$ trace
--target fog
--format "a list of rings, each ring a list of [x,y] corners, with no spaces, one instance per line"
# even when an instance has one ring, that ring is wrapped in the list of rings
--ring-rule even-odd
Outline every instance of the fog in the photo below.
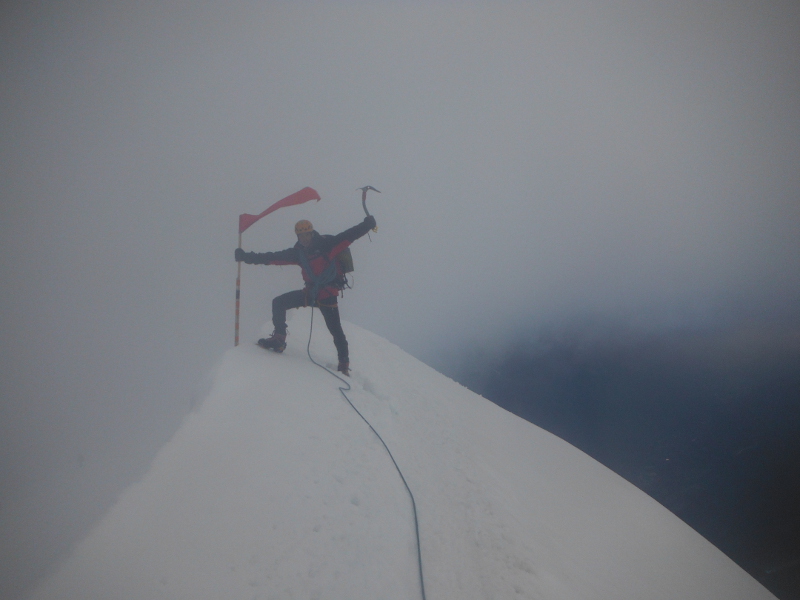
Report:
[[[527,3],[72,1],[57,2],[5,2],[0,10],[1,330],[0,390],[2,597],[19,595],[137,478],[195,401],[202,399],[208,374],[233,339],[238,214],[255,213],[306,185],[318,190],[323,200],[274,212],[243,233],[245,250],[278,250],[294,244],[293,222],[308,217],[321,233],[336,233],[364,218],[357,187],[371,185],[382,191],[367,200],[380,230],[354,243],[355,285],[341,301],[342,315],[431,363],[465,345],[500,346],[520,329],[555,326],[586,314],[656,331],[759,322],[797,327],[800,296],[800,6],[788,1],[689,2],[570,1]],[[271,297],[301,285],[297,268],[243,266],[241,340],[252,344],[269,315]]]

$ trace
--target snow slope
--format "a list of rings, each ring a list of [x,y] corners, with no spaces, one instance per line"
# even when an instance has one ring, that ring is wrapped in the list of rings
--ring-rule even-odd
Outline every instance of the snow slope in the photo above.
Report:
[[[123,494],[115,506],[54,573],[35,589],[34,600],[277,599],[421,599],[411,500],[382,444],[338,392],[339,381],[309,361],[306,352],[310,311],[296,312],[290,327],[289,349],[282,355],[267,353],[248,342],[227,352],[217,369],[210,394],[158,455],[147,475]],[[712,545],[645,494],[569,444],[503,410],[429,368],[385,340],[346,322],[353,363],[351,400],[386,441],[413,492],[419,516],[425,589],[428,600],[500,599],[758,600],[774,597]],[[315,317],[312,355],[333,367],[336,353],[319,313]]]

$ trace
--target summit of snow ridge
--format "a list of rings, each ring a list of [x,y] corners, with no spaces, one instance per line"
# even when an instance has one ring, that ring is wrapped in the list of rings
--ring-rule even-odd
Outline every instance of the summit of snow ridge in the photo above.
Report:
[[[289,348],[279,356],[248,344],[227,351],[217,369],[210,394],[160,452],[145,477],[130,488],[53,575],[40,584],[31,598],[141,599],[260,598],[420,598],[415,539],[410,500],[382,444],[338,392],[339,381],[310,362],[306,354],[310,310],[290,322]],[[416,498],[427,598],[434,599],[506,598],[567,599],[581,598],[650,599],[766,599],[774,597],[714,547],[648,496],[569,444],[507,412],[419,362],[388,341],[346,322],[353,361],[351,401],[387,443]],[[316,330],[310,350],[319,362],[335,366],[335,352],[328,336]]]

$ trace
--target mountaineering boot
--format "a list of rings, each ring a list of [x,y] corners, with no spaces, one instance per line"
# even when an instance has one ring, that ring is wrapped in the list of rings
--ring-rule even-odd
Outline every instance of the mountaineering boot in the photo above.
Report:
[[[262,338],[258,340],[257,345],[265,349],[270,349],[278,353],[283,352],[286,347],[286,335],[273,332],[269,338]]]
[[[348,376],[350,375],[349,366],[349,362],[345,360],[344,361],[340,360],[339,363],[338,368],[337,370],[343,374],[343,375]]]

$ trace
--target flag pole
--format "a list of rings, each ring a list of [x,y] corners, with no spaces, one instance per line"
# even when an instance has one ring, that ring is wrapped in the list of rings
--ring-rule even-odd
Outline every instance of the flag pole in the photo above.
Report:
[[[235,294],[235,346],[238,346],[239,342],[239,324],[240,302],[240,290],[241,262],[237,260],[236,296]],[[240,230],[239,234],[238,247],[242,248],[242,233]]]
[[[310,187],[306,187],[280,200],[258,215],[244,214],[239,214],[239,249],[242,245],[242,233],[255,222],[274,211],[280,208],[300,204],[312,200],[319,201],[321,198],[316,190]],[[239,338],[240,287],[241,265],[241,261],[237,261],[236,299],[235,312],[235,346],[238,346]]]

